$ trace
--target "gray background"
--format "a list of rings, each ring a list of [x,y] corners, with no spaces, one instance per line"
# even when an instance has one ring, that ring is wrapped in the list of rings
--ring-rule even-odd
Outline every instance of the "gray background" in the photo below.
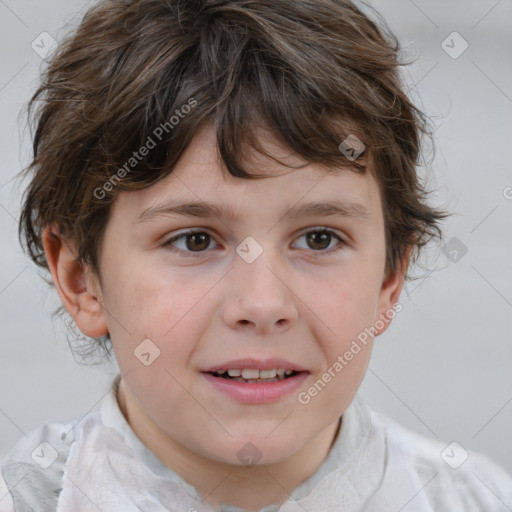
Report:
[[[432,0],[372,1],[416,62],[404,72],[412,98],[436,120],[437,153],[430,171],[420,170],[435,191],[431,200],[450,209],[454,214],[443,226],[453,262],[437,245],[430,248],[421,279],[407,284],[401,298],[403,309],[383,336],[378,338],[362,391],[375,409],[385,412],[410,428],[448,444],[456,439],[464,448],[483,452],[512,473],[512,368],[512,271],[512,187],[510,153],[512,131],[511,0],[452,1]],[[20,204],[20,188],[13,177],[28,163],[30,144],[23,117],[18,124],[18,112],[35,88],[42,60],[30,44],[44,30],[58,40],[79,19],[85,0],[0,0],[0,110],[1,122],[0,225],[2,230],[0,288],[1,327],[0,344],[0,457],[27,431],[43,423],[82,416],[105,395],[117,368],[78,365],[67,344],[65,326],[50,315],[59,303],[55,291],[50,291],[17,243],[17,221]],[[455,60],[440,45],[455,30],[470,44],[467,50]],[[461,48],[459,40],[447,39],[454,52]],[[459,247],[467,247],[464,256]]]

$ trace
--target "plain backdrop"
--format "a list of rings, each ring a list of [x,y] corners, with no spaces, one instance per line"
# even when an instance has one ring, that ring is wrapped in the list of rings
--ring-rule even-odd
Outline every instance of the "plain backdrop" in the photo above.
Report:
[[[429,170],[419,169],[432,190],[432,203],[449,208],[454,215],[444,223],[445,245],[432,245],[423,269],[415,271],[424,278],[407,284],[401,296],[402,309],[386,333],[377,339],[370,366],[361,390],[372,406],[422,434],[486,454],[512,473],[512,284],[512,175],[510,162],[512,142],[512,38],[510,28],[512,5],[511,0],[384,0],[371,2],[383,15],[414,62],[404,73],[411,96],[435,121],[437,150]],[[106,365],[86,366],[77,363],[68,346],[65,326],[50,316],[59,301],[18,245],[17,230],[21,190],[14,176],[28,163],[30,142],[23,118],[18,123],[18,113],[35,88],[43,60],[30,46],[45,31],[58,41],[80,19],[88,3],[84,0],[0,0],[0,131],[0,225],[1,229],[0,290],[1,323],[0,346],[0,457],[27,432],[45,422],[81,417],[106,394],[117,369]]]

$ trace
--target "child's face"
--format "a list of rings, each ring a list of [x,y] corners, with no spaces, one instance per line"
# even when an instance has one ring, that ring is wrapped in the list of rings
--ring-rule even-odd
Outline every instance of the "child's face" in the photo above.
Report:
[[[367,368],[371,350],[371,339],[356,352],[352,342],[397,302],[402,284],[401,274],[384,279],[385,249],[384,221],[378,185],[368,171],[364,176],[344,169],[328,175],[312,165],[300,170],[290,170],[260,159],[257,171],[276,175],[256,182],[224,176],[215,157],[212,131],[200,132],[171,175],[148,189],[121,193],[112,208],[99,256],[103,285],[100,298],[128,397],[138,404],[138,413],[180,445],[200,455],[233,464],[241,464],[244,444],[251,442],[262,455],[261,463],[272,463],[290,456],[339,418],[353,398]],[[300,375],[278,382],[247,384],[212,376],[206,370],[254,368],[260,364],[266,369],[302,369]],[[170,214],[143,215],[146,210],[178,202],[212,204],[237,213],[236,219]],[[367,211],[368,217],[314,214],[294,218],[290,211],[310,203],[326,203],[360,204]],[[141,362],[139,344],[148,338],[160,351],[159,358],[148,344]],[[191,229],[205,234],[173,241],[169,240]],[[344,243],[327,234],[325,230],[333,231]],[[307,391],[320,379],[317,390]],[[352,359],[343,355],[352,348]],[[255,361],[236,363],[241,358]],[[338,246],[338,251],[325,254]]]

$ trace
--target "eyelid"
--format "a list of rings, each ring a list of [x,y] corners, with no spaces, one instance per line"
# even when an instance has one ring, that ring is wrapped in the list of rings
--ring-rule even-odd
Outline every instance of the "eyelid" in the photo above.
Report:
[[[334,247],[328,250],[320,250],[318,251],[310,250],[310,252],[318,254],[319,256],[324,255],[329,255],[336,252],[344,247],[348,246],[348,238],[344,235],[340,235],[337,229],[332,228],[325,226],[312,226],[305,229],[299,232],[296,238],[300,238],[306,234],[310,232],[326,232],[339,240],[339,243]]]
[[[342,235],[340,234],[338,229],[323,225],[313,225],[313,226],[305,228],[299,230],[298,235],[300,236],[311,231],[328,231],[342,238]]]
[[[213,236],[208,228],[193,228],[178,233],[170,238],[163,242],[162,246],[167,249],[174,253],[179,253],[188,257],[199,257],[204,255],[209,251],[199,251],[195,252],[191,251],[186,251],[173,247],[171,243],[185,238],[189,235],[200,233],[204,233],[209,235],[211,239],[215,241],[215,237]]]
[[[294,240],[303,236],[311,232],[327,232],[339,240],[339,243],[334,247],[328,250],[320,250],[316,251],[312,249],[308,251],[314,253],[319,256],[332,254],[340,250],[348,245],[347,237],[340,235],[336,229],[325,226],[312,226],[303,229],[296,234]],[[167,240],[163,244],[163,246],[168,248],[173,252],[181,253],[187,255],[184,257],[198,257],[207,253],[207,250],[201,251],[185,251],[172,247],[171,243],[187,237],[187,235],[191,235],[199,233],[204,233],[209,235],[213,241],[216,241],[214,235],[211,233],[209,228],[192,228],[178,233]],[[304,251],[308,249],[300,249]]]

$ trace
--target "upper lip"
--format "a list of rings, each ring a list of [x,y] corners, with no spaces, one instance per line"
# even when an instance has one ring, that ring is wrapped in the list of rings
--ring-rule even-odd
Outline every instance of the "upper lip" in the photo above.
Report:
[[[235,369],[252,369],[263,370],[280,369],[291,370],[299,372],[306,371],[302,366],[281,358],[271,358],[262,360],[253,358],[245,358],[241,359],[231,360],[206,368],[203,372],[209,373],[226,370]]]

